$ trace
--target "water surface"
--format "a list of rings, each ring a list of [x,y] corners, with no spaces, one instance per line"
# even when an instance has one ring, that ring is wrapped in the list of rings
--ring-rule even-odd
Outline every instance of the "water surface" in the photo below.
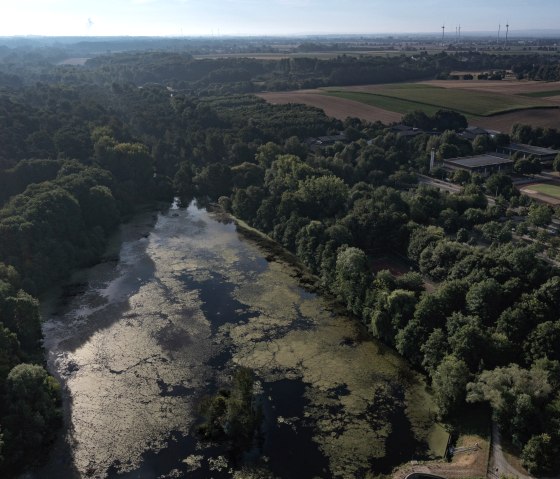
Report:
[[[64,382],[66,427],[64,438],[55,448],[48,464],[36,477],[163,478],[216,478],[245,477],[248,469],[268,470],[278,478],[363,477],[373,473],[385,473],[400,462],[429,455],[428,437],[433,425],[433,405],[423,382],[396,354],[366,336],[355,320],[336,313],[327,301],[300,288],[292,267],[265,259],[266,253],[239,235],[233,223],[220,221],[194,204],[184,210],[176,207],[157,215],[145,215],[121,228],[118,261],[104,263],[79,274],[63,295],[46,307],[44,329],[49,368]],[[265,419],[254,449],[240,458],[219,445],[201,443],[195,433],[200,398],[228,385],[235,367],[248,366],[256,372]]]

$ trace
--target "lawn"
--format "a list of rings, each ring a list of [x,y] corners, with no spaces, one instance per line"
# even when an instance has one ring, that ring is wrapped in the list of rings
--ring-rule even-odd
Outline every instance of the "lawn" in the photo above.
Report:
[[[378,89],[368,92],[351,91],[335,89],[327,89],[327,94],[365,103],[389,110],[404,113],[420,108],[428,114],[432,114],[439,109],[448,109],[472,116],[490,116],[511,111],[534,108],[555,107],[553,104],[543,99],[516,95],[500,94],[491,92],[443,88],[424,84],[397,84],[393,85],[381,85]]]
[[[535,98],[544,98],[548,97],[559,96],[560,94],[560,90],[551,90],[547,91],[539,91],[524,93],[520,95],[523,96]]]
[[[528,186],[529,189],[556,198],[560,199],[560,186],[552,184],[540,183],[542,184],[533,184]]]

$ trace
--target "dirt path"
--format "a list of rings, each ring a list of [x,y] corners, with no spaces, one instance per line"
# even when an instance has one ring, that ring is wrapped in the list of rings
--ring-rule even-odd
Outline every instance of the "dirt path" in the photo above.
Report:
[[[507,476],[516,477],[519,479],[535,479],[530,475],[523,469],[522,469],[520,464],[513,464],[509,456],[503,450],[502,446],[501,435],[497,426],[494,422],[492,425],[492,443],[489,466],[488,473],[488,479],[499,479],[500,477]]]

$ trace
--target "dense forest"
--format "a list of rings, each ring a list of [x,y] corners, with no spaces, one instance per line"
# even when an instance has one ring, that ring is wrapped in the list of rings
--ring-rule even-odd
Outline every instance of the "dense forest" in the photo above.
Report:
[[[495,54],[476,51],[451,51],[430,54],[426,51],[418,51],[413,55],[397,52],[384,56],[353,55],[342,53],[332,58],[303,57],[258,59],[237,57],[195,58],[196,50],[181,50],[165,43],[152,51],[127,51],[125,39],[114,54],[103,49],[85,58],[85,65],[57,64],[73,54],[58,45],[58,50],[20,47],[0,48],[0,86],[16,88],[41,82],[71,85],[95,84],[106,87],[114,84],[132,83],[136,86],[159,84],[185,92],[209,95],[317,88],[326,86],[400,82],[449,77],[452,71],[476,71],[488,72],[483,78],[494,79],[493,72],[511,70],[520,79],[555,81],[560,79],[557,54],[540,55],[536,52]],[[228,51],[223,49],[216,50],[222,54]],[[305,50],[305,43],[299,46]]]
[[[497,423],[519,451],[530,472],[546,474],[558,470],[560,434],[560,274],[554,262],[560,242],[543,231],[555,212],[518,195],[507,175],[497,174],[486,179],[460,171],[452,178],[463,190],[452,195],[417,183],[417,173],[428,173],[430,151],[435,148],[439,158],[489,151],[508,137],[465,139],[457,133],[467,124],[459,114],[441,111],[430,117],[410,113],[405,122],[425,122],[440,134],[425,134],[409,139],[398,136],[385,125],[350,118],[343,122],[327,118],[321,110],[295,105],[273,106],[253,96],[237,94],[243,84],[254,88],[259,76],[287,88],[313,80],[338,83],[384,81],[432,76],[437,71],[454,68],[460,59],[444,54],[417,59],[403,58],[313,60],[209,60],[196,64],[185,54],[123,54],[97,58],[84,68],[44,67],[0,90],[0,342],[1,452],[3,473],[11,474],[42,459],[38,453],[56,436],[61,419],[59,385],[44,369],[39,308],[37,297],[76,268],[98,262],[111,232],[138,208],[179,195],[184,201],[214,202],[291,250],[316,276],[323,291],[336,297],[378,338],[394,348],[429,378],[443,419],[448,420],[477,403],[488,404]],[[548,146],[558,146],[558,131],[515,126],[511,138]],[[402,276],[372,269],[375,258],[397,256],[409,265],[410,271]],[[310,149],[306,138],[344,131],[348,142]],[[471,54],[472,65],[502,67],[513,59]],[[159,83],[167,83],[186,91],[171,91]],[[3,63],[4,74],[13,71]]]

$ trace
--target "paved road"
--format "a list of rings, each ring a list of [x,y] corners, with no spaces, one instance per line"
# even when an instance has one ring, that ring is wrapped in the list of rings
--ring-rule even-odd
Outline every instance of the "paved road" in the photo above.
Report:
[[[505,475],[520,479],[535,479],[524,471],[520,471],[510,464],[503,452],[501,441],[501,435],[497,426],[494,422],[492,425],[492,446],[490,454],[490,458],[488,474],[488,479],[497,479]]]
[[[427,184],[441,190],[448,191],[452,193],[459,193],[462,191],[462,187],[458,185],[440,180],[436,179],[426,176],[417,174],[419,184]]]

